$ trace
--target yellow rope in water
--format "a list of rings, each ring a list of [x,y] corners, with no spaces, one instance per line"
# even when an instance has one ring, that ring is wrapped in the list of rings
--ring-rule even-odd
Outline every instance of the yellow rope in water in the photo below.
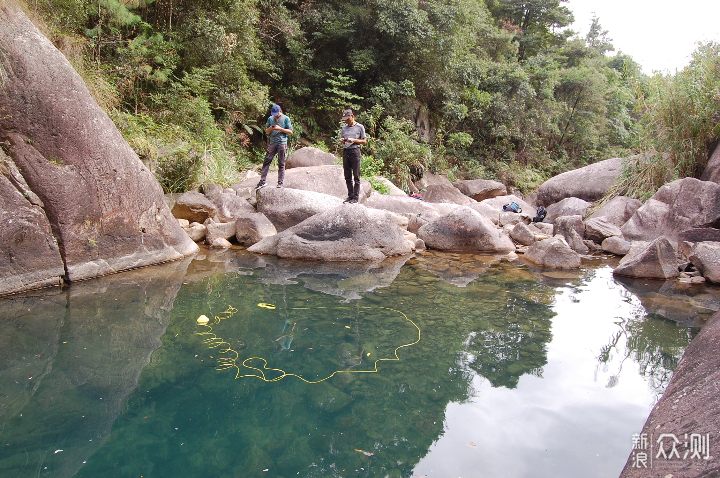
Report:
[[[246,377],[255,377],[267,382],[275,382],[289,376],[293,376],[307,383],[313,384],[322,382],[331,378],[339,373],[378,373],[378,363],[384,361],[400,361],[398,354],[399,349],[417,344],[421,338],[421,332],[419,327],[401,311],[386,307],[314,307],[288,308],[284,310],[340,309],[384,309],[399,313],[417,329],[418,337],[414,342],[401,345],[394,349],[394,358],[380,358],[375,360],[373,370],[338,370],[319,380],[308,380],[299,375],[292,373],[288,373],[281,369],[268,367],[268,361],[261,357],[249,357],[241,362],[241,366],[245,368],[258,371],[260,375],[254,373],[241,375],[241,370],[237,363],[239,356],[238,352],[234,350],[230,344],[212,332],[212,325],[217,325],[222,320],[231,318],[238,310],[230,305],[227,310],[214,317],[212,324],[197,324],[203,327],[207,327],[209,331],[197,332],[197,335],[207,335],[211,336],[201,341],[211,348],[218,348],[220,353],[234,354],[234,357],[219,357],[216,370],[225,370],[233,368],[237,369],[236,379]],[[262,369],[246,364],[251,360],[261,360],[263,364]],[[265,371],[272,371],[280,373],[278,377],[268,379],[265,375]],[[273,304],[261,303],[257,307],[269,309],[278,309]]]

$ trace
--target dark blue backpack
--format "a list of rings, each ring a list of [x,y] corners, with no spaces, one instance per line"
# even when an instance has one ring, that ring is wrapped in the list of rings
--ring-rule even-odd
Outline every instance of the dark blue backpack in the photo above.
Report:
[[[541,206],[537,209],[537,213],[536,215],[532,220],[532,222],[542,222],[546,216],[547,212],[545,208]]]
[[[503,211],[508,212],[521,213],[522,211],[521,207],[516,203],[515,202],[511,202],[510,204],[503,205]]]

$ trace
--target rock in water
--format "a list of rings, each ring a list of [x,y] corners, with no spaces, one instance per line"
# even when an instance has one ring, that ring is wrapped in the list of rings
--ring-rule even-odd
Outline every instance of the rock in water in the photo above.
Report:
[[[164,200],[160,185],[126,142],[110,119],[93,99],[83,81],[60,51],[38,30],[20,9],[8,2],[0,5],[0,45],[3,76],[0,91],[0,140],[6,144],[10,162],[16,167],[32,193],[38,197],[42,205],[36,209],[46,217],[58,246],[67,278],[71,281],[90,278],[129,269],[177,259],[196,252],[198,248],[172,216]],[[0,276],[18,274],[15,269],[3,267]],[[25,254],[35,254],[30,247]],[[0,249],[6,250],[6,244],[0,244]]]

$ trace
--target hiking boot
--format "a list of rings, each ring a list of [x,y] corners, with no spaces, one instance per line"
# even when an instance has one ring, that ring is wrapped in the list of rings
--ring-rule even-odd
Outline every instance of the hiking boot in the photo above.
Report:
[[[358,203],[358,199],[356,198],[352,198],[347,201],[347,202],[353,204]]]
[[[284,188],[284,185],[282,183],[278,183],[280,184],[277,184],[276,188]]]
[[[347,198],[342,202],[345,203],[351,203],[352,201],[352,199],[353,198],[349,197]]]
[[[261,182],[256,185],[255,190],[256,191],[265,187],[266,187],[266,183],[265,182]]]

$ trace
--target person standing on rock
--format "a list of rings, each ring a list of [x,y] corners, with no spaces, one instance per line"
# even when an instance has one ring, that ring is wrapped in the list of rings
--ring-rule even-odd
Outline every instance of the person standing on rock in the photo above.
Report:
[[[266,179],[271,164],[276,154],[278,158],[278,182],[277,187],[282,189],[284,181],[286,152],[287,150],[287,140],[288,136],[293,134],[290,118],[283,114],[281,108],[278,104],[274,104],[271,109],[271,116],[268,118],[265,131],[268,136],[268,147],[261,173],[261,178],[254,190],[258,190],[266,186]]]
[[[363,125],[355,121],[353,111],[349,109],[344,110],[342,119],[346,124],[342,127],[340,140],[343,145],[343,163],[344,175],[348,192],[348,198],[343,202],[348,203],[357,203],[359,198],[360,190],[360,170],[361,160],[360,145],[367,144],[365,129]]]

